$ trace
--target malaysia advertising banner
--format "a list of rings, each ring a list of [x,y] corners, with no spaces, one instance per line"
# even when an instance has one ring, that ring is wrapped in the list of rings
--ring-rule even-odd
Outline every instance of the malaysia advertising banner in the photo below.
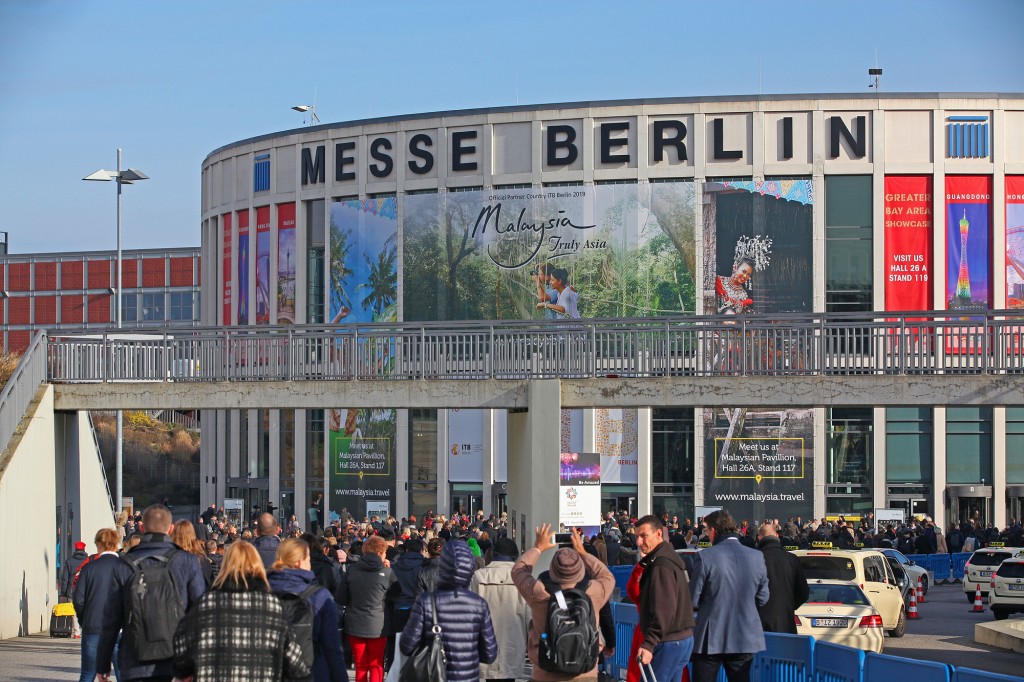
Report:
[[[232,272],[232,214],[228,213],[221,216],[221,222],[223,234],[223,251],[222,274],[223,285],[222,316],[222,324],[231,325]]]
[[[674,182],[645,185],[604,185],[460,192],[406,196],[404,200],[404,320],[479,320],[558,319],[588,317],[642,317],[695,311],[694,183]]]
[[[1024,176],[1007,176],[1005,180],[1006,198],[1006,308],[1024,309]]]
[[[296,211],[294,203],[278,204],[278,230],[277,317],[277,324],[295,324],[296,278],[296,240],[295,217]]]
[[[270,206],[256,208],[256,309],[255,324],[269,324],[270,320],[269,275],[270,269]]]
[[[397,280],[397,202],[394,197],[334,202],[330,208],[328,302],[331,323],[338,324],[396,320]],[[331,465],[329,507],[335,514],[343,508],[360,517],[388,502],[395,487],[394,452],[398,413],[392,409],[359,409],[337,408],[328,411],[327,446],[328,460]],[[364,348],[370,361],[386,372],[392,361],[389,344]],[[331,349],[345,364],[344,345]]]
[[[704,267],[703,294],[705,311],[727,316],[751,313],[786,313],[812,310],[812,250],[814,187],[810,180],[768,180],[762,181],[734,181],[710,182],[705,185],[703,223]],[[743,407],[742,395],[737,395],[737,407],[703,409],[705,486],[703,505],[726,507],[738,519],[756,520],[801,515],[809,517],[813,510],[814,414],[812,409],[787,409],[758,406]],[[721,332],[711,362],[723,369],[740,366],[743,343],[751,341],[738,332]],[[751,351],[759,354],[765,367],[776,361],[787,367],[798,366],[807,349],[768,340]]]
[[[946,176],[946,309],[953,311],[984,311],[991,307],[990,265],[992,261],[991,236],[992,180],[990,176]]]
[[[238,271],[237,275],[238,281],[238,314],[237,321],[239,325],[249,325],[249,311],[248,307],[249,295],[249,210],[244,210],[237,213],[238,227]]]
[[[483,477],[483,410],[455,408],[448,410],[448,479],[452,482],[480,482]]]
[[[931,310],[933,306],[931,274],[933,270],[932,229],[932,176],[885,176],[884,231],[885,263],[885,305],[887,311],[918,311]]]
[[[564,528],[600,526],[601,482],[601,459],[599,453],[562,452],[560,456],[559,517],[559,525]]]

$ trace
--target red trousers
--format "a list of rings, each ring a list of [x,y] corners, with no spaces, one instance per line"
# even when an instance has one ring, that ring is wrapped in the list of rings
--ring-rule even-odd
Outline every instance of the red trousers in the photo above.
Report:
[[[388,637],[370,638],[364,638],[353,636],[349,636],[356,673],[355,682],[383,682],[384,674],[384,654]]]

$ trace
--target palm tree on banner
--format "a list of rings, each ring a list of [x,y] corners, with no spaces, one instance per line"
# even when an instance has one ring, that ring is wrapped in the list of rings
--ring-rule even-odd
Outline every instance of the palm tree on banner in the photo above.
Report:
[[[342,230],[332,223],[330,234],[330,266],[331,314],[332,318],[337,318],[343,307],[351,310],[352,305],[345,286],[354,272],[346,263],[351,246],[349,242],[351,230]]]
[[[380,319],[381,312],[397,299],[397,273],[396,268],[397,252],[396,247],[392,246],[378,253],[376,262],[372,262],[368,255],[363,255],[369,270],[367,282],[359,285],[359,289],[366,289],[370,291],[363,300],[363,307],[369,306],[374,315],[374,319]]]

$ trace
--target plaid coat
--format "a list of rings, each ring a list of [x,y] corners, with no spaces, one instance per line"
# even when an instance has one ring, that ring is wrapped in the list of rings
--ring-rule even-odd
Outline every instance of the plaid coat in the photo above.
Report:
[[[302,660],[302,652],[284,615],[277,597],[265,591],[265,585],[259,583],[251,589],[221,589],[207,592],[180,623],[174,638],[175,649],[174,666],[176,676],[182,678],[194,674],[194,682],[214,681],[223,682],[277,682],[284,677],[305,677],[311,672]]]

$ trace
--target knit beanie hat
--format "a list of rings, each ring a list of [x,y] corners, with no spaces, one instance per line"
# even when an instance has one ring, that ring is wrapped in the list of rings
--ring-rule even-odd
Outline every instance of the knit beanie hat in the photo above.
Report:
[[[585,574],[584,564],[579,554],[574,549],[562,548],[555,553],[549,569],[549,576],[560,585],[570,584],[574,585],[580,582]]]
[[[472,538],[467,539],[467,543],[474,557],[481,557],[482,553],[479,545],[476,539]]]

